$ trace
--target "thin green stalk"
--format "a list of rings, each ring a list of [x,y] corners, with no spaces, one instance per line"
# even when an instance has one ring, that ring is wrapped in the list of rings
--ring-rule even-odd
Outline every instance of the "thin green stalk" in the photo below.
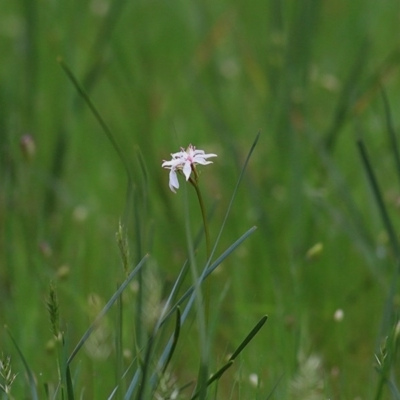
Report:
[[[203,199],[199,186],[197,182],[197,179],[192,179],[190,176],[189,180],[190,182],[193,186],[195,188],[199,203],[202,215],[203,222],[205,235],[206,245],[207,260],[208,262],[211,252],[210,238],[207,219],[207,216]]]
[[[202,215],[203,222],[205,235],[206,245],[206,252],[207,256],[206,263],[210,262],[211,248],[209,231],[208,227],[207,216],[202,195],[198,183],[198,174],[194,166],[192,168],[195,178],[194,180],[191,176],[189,179],[190,183],[192,184],[196,191]],[[211,294],[210,281],[205,282],[205,307],[206,323],[207,325],[209,320],[210,298]]]

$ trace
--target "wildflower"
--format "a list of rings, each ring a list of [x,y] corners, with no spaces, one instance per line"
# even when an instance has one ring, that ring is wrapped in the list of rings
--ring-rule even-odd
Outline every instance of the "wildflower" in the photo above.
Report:
[[[177,171],[181,171],[184,175],[187,181],[189,180],[192,172],[193,172],[195,176],[195,180],[197,181],[197,174],[195,166],[198,164],[205,165],[212,163],[212,162],[207,160],[208,158],[218,156],[215,154],[207,154],[202,150],[196,150],[196,147],[190,144],[186,150],[183,147],[179,152],[171,154],[173,160],[163,162],[162,167],[170,170],[169,179],[169,186],[172,192],[176,193],[175,189],[179,189],[179,182],[177,176]]]

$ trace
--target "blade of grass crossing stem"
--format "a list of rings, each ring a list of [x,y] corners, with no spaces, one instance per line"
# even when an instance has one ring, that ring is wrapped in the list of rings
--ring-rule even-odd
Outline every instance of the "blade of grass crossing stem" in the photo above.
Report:
[[[157,323],[157,330],[160,328],[164,321],[168,310],[170,309],[172,301],[180,288],[186,276],[189,269],[188,266],[188,261],[186,260],[176,280],[164,306],[159,319]],[[174,309],[178,308],[179,306],[178,304]]]
[[[157,367],[156,371],[153,375],[150,380],[150,387],[155,388],[158,384],[158,378],[159,374],[158,371],[162,371],[164,373],[169,363],[173,353],[175,349],[176,344],[174,344],[177,339],[176,335],[177,331],[177,327],[176,326],[174,334],[170,339],[167,344],[164,350],[164,354],[167,355],[165,359],[160,358],[157,363]],[[158,332],[164,321],[164,317],[168,309],[170,309],[170,305],[175,295],[178,291],[188,271],[188,261],[186,260],[177,278],[164,306],[159,318],[155,327],[154,334]],[[176,324],[180,323],[179,324],[179,331],[181,324],[181,312],[179,306],[173,308],[177,311],[177,317]]]
[[[398,239],[392,224],[383,200],[382,194],[372,168],[367,152],[364,142],[362,140],[358,140],[357,143],[360,153],[365,170],[369,181],[371,185],[381,216],[384,226],[389,236],[390,243],[396,257],[396,259],[399,259],[400,251]]]
[[[245,240],[258,228],[254,226],[251,228],[237,240],[216,260],[212,264],[207,270],[203,277],[203,280],[207,278],[231,253]],[[168,314],[164,317],[160,324],[162,324],[166,322],[174,312],[177,306],[181,305],[184,301],[192,295],[194,290],[193,284],[181,297],[177,302],[171,309]],[[185,310],[182,314],[182,318],[185,319],[187,314]]]
[[[157,332],[166,320],[165,314],[166,314],[175,295],[178,291],[183,281],[186,276],[189,269],[188,266],[188,261],[186,260],[177,278],[166,302],[161,313],[156,326],[155,331]],[[157,363],[157,370],[150,379],[150,383],[151,387],[155,388],[158,384],[158,378],[159,376],[158,371],[162,370],[164,374],[167,367],[172,356],[171,351],[173,346],[174,340],[174,336],[170,338],[170,339],[164,349],[163,354],[159,359]],[[179,310],[179,326],[181,326],[181,314],[179,306],[176,306],[172,309]],[[172,315],[171,313],[168,313],[167,316]]]
[[[391,111],[389,102],[386,93],[383,87],[381,91],[383,101],[385,116],[390,145],[390,149],[392,150],[396,167],[397,176],[400,183],[400,157],[397,138],[393,123]]]
[[[149,256],[146,255],[129,275],[125,281],[121,285],[98,315],[95,320],[87,330],[82,337],[71,354],[67,361],[68,366],[69,365],[80,349],[91,334],[97,327],[100,321],[103,317],[109,310],[112,306],[129,284],[134,277],[138,274]]]
[[[164,374],[168,366],[171,359],[176,348],[177,343],[179,339],[181,323],[181,315],[180,310],[178,307],[177,309],[175,327],[174,332],[172,338],[172,343],[169,347],[169,352],[165,363],[162,370],[157,369],[150,379],[150,384],[149,386],[152,393],[151,395],[153,399],[153,397],[158,385],[159,379],[160,374]],[[142,383],[139,387],[139,393],[136,399],[143,399],[148,397],[143,397],[144,393],[144,388],[146,384],[145,379],[147,375],[147,371],[151,361],[150,354],[151,356],[151,347],[155,341],[155,337],[157,330],[155,327],[153,334],[148,343],[148,347],[146,357],[144,364],[142,378]],[[157,367],[161,364],[157,363]]]
[[[159,327],[166,322],[179,306],[181,304],[189,297],[189,300],[180,319],[180,325],[182,326],[188,316],[194,301],[194,285],[192,285],[171,309],[167,315],[160,321]],[[254,227],[249,230],[243,235],[234,243],[209,267],[204,276],[203,279],[206,279],[225,259],[229,255],[248,237],[257,229]],[[170,338],[161,355],[159,358],[158,363],[159,369],[163,369],[163,367],[168,359],[173,343],[173,338]],[[152,379],[153,385],[157,376],[153,376]]]
[[[38,400],[38,396],[36,388],[35,379],[32,370],[30,369],[28,364],[23,354],[14,338],[11,333],[8,329],[8,327],[6,327],[6,329],[18,353],[21,359],[25,369],[29,384],[30,391],[32,400]]]

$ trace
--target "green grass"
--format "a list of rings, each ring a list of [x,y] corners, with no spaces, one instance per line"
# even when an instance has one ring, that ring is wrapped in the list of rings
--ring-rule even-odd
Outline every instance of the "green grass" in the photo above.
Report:
[[[382,2],[262,1],[113,1],[98,0],[77,2],[28,0],[4,4],[0,18],[0,204],[0,383],[3,390],[17,373],[8,398],[107,399],[118,383],[114,398],[155,398],[152,387],[185,387],[180,398],[189,399],[198,389],[200,398],[206,395],[200,384],[229,363],[229,359],[265,314],[269,320],[254,336],[223,375],[210,385],[206,399],[398,399],[397,323],[399,311],[398,281],[399,168],[398,143],[399,72],[398,3],[392,0]],[[168,172],[160,167],[163,160],[190,143],[218,156],[210,166],[199,166],[201,188],[209,218],[209,228],[214,255],[207,265],[201,217],[195,190],[183,180],[176,196],[168,189]],[[50,281],[54,283],[61,335],[55,335],[48,311]],[[26,134],[33,138],[36,150],[29,156],[19,143]],[[201,298],[210,290],[210,315],[202,319]],[[199,280],[206,267],[217,267],[200,287]],[[244,171],[246,158],[259,130],[261,135]],[[105,307],[107,311],[92,333],[88,329]],[[320,242],[319,252],[308,258],[307,251]],[[193,292],[176,307],[177,302],[193,284]],[[226,250],[246,234],[246,239],[233,250]],[[336,322],[334,314],[343,309],[344,319]],[[158,320],[167,301],[166,321]],[[250,383],[250,374],[258,374],[258,384]],[[82,347],[67,361],[83,337]],[[234,194],[241,172],[244,177]],[[129,275],[140,264],[140,272]]]

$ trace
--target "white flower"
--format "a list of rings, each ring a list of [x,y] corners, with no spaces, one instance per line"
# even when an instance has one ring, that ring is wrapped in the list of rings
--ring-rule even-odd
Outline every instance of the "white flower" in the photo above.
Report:
[[[187,149],[181,148],[181,151],[176,153],[171,154],[172,160],[163,162],[162,165],[163,168],[170,169],[169,180],[169,186],[171,190],[175,193],[177,192],[174,190],[179,188],[179,183],[176,171],[182,171],[186,178],[186,181],[188,181],[190,177],[192,171],[195,171],[195,164],[207,165],[213,162],[206,160],[210,157],[216,157],[216,154],[207,154],[202,150],[196,150],[196,147],[190,144]]]

